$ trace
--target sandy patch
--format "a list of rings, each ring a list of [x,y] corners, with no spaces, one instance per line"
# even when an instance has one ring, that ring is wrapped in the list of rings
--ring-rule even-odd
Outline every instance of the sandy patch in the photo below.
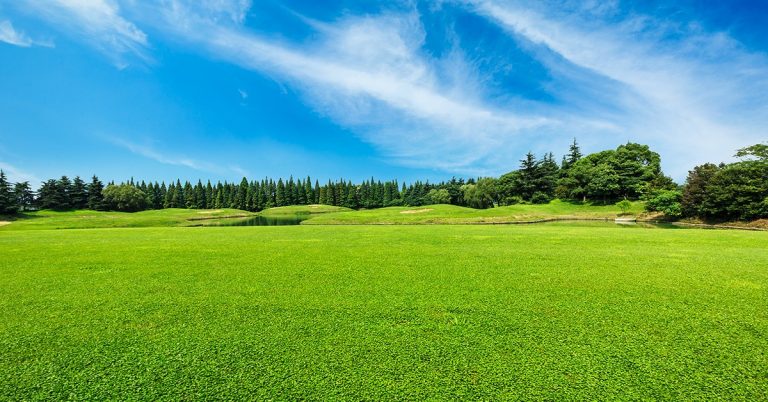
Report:
[[[0,226],[2,226],[10,224],[12,222],[6,221],[0,221]]]
[[[423,213],[431,211],[433,211],[433,209],[429,208],[425,208],[423,209],[407,210],[399,212],[402,214],[414,214]]]
[[[211,214],[221,212],[223,211],[220,209],[216,210],[214,210],[202,211],[198,212],[198,214]]]

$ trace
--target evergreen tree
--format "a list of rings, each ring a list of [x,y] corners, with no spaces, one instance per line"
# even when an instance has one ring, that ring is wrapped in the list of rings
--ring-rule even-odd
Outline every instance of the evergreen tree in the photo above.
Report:
[[[87,205],[89,209],[94,210],[101,210],[105,209],[103,202],[103,194],[104,186],[102,182],[100,181],[96,175],[94,175],[91,182],[87,188]]]
[[[8,215],[17,214],[19,207],[15,195],[12,191],[10,183],[7,178],[4,172],[0,169],[0,215]]]
[[[277,183],[276,196],[276,206],[280,207],[281,206],[286,206],[287,199],[286,198],[286,191],[285,186],[282,180],[283,179],[279,179]]]
[[[72,184],[70,196],[71,204],[72,208],[77,209],[83,209],[87,208],[88,204],[88,196],[87,192],[86,185],[82,179],[78,176],[76,176]]]
[[[533,153],[528,151],[524,160],[520,160],[521,165],[518,171],[519,173],[517,177],[518,182],[517,185],[517,191],[524,200],[529,201],[532,199],[533,195],[537,190],[539,175],[538,163]]]
[[[235,207],[236,209],[247,210],[248,208],[248,198],[249,194],[248,192],[249,188],[249,184],[246,178],[244,176],[239,186],[238,187]]]
[[[205,192],[206,201],[205,202],[206,208],[214,208],[214,198],[215,196],[213,187],[210,181],[211,180],[208,180],[206,185]]]
[[[563,170],[567,170],[583,157],[579,145],[574,137],[573,142],[569,147],[568,153],[564,156],[561,167]]]
[[[16,201],[17,205],[21,211],[28,210],[32,208],[34,201],[34,194],[29,183],[30,182],[20,182],[15,184],[14,189],[14,194]]]
[[[54,207],[53,209],[60,210],[67,210],[72,208],[70,196],[72,189],[72,184],[70,180],[67,176],[62,176],[56,183],[56,187]]]
[[[195,208],[196,204],[195,192],[190,182],[186,181],[184,187],[184,202],[182,208],[186,208],[188,209]]]
[[[38,191],[38,196],[36,201],[38,208],[43,209],[57,209],[57,202],[56,198],[57,188],[57,183],[55,179],[49,179],[41,184],[41,186]]]

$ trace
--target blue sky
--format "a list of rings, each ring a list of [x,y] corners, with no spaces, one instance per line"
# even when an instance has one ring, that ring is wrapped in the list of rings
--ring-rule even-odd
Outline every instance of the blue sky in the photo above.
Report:
[[[680,182],[696,163],[729,161],[737,148],[768,140],[768,1],[571,1],[437,0],[433,1],[267,0],[0,0],[0,167],[15,180],[39,181],[64,174],[88,177],[94,173],[107,180],[227,179],[299,176],[361,180],[368,177],[407,180],[496,175],[515,169],[525,152],[563,154],[574,136],[588,153],[630,141],[646,143],[661,154],[665,171]]]

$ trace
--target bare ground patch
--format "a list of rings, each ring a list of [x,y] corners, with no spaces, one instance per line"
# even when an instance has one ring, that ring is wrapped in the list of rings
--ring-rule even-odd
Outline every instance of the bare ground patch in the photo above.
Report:
[[[433,209],[429,208],[422,208],[424,209],[407,210],[399,212],[402,214],[410,214],[427,213],[425,212],[433,211]]]
[[[0,226],[2,226],[7,225],[11,223],[10,221],[0,221]]]

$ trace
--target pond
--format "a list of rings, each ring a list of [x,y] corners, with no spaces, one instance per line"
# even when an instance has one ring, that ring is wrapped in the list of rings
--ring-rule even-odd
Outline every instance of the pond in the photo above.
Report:
[[[221,222],[216,226],[278,226],[299,225],[304,220],[308,219],[311,216],[308,214],[298,214],[294,215],[266,216],[254,216],[254,217],[242,220],[226,220]]]

